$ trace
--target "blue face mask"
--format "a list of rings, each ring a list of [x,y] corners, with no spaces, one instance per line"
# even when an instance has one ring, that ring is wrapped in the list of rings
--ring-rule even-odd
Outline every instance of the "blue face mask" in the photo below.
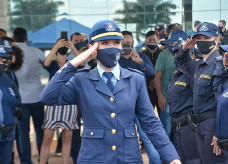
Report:
[[[112,68],[112,67],[116,66],[117,63],[120,58],[121,53],[122,49],[111,47],[113,48],[98,49],[97,52],[97,58],[101,63],[103,65],[108,68]]]

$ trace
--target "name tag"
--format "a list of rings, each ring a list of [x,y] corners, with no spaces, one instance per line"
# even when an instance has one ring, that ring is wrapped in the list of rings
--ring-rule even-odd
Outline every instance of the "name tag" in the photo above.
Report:
[[[200,78],[201,78],[209,79],[210,81],[211,77],[210,75],[202,74],[201,74]]]

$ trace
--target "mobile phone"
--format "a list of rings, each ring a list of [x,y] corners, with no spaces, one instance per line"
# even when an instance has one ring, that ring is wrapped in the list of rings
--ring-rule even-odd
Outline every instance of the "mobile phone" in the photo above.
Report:
[[[67,31],[61,31],[61,39],[66,39],[64,40],[68,41],[68,38]]]

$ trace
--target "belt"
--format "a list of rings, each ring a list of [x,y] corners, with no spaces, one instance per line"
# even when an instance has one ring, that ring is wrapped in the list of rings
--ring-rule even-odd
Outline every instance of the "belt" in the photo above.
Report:
[[[216,116],[216,110],[213,110],[211,111],[198,114],[193,114],[191,117],[192,120],[194,124],[195,124],[202,121],[212,118],[215,118]]]
[[[228,150],[228,139],[223,139],[225,140],[218,140],[217,143],[220,149],[227,150]]]
[[[177,118],[173,118],[171,119],[171,123],[174,128],[175,126],[177,130],[178,129],[183,126],[188,124],[188,115],[190,114],[184,114],[186,115]]]
[[[5,135],[9,134],[13,129],[13,125],[9,126],[4,126],[6,125],[2,124],[0,126],[0,134]]]

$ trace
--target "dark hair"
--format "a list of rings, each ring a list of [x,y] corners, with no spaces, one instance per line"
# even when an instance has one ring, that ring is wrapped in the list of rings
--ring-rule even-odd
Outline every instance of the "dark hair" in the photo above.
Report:
[[[122,35],[130,35],[133,39],[133,36],[131,32],[129,31],[122,31]]]
[[[14,54],[13,54],[15,57],[16,58],[15,63],[11,63],[10,65],[10,69],[13,71],[16,71],[20,69],[23,63],[24,59],[24,55],[22,50],[17,46],[12,46],[12,48],[14,52]]]
[[[6,35],[6,31],[4,29],[0,29],[0,31],[4,32]]]
[[[71,42],[73,38],[73,35],[81,35],[81,33],[77,32],[76,32],[72,34],[70,38]]]
[[[148,31],[145,36],[146,40],[149,36],[156,35],[157,37],[157,33],[155,31],[151,30],[152,31]]]
[[[225,20],[221,20],[218,22],[222,22],[223,25],[226,25],[226,21]]]
[[[23,28],[20,27],[16,28],[13,32],[13,37],[16,43],[17,42],[22,42],[26,41],[27,37],[27,31]]]
[[[197,20],[194,22],[194,27],[198,26],[198,25],[202,24],[202,22]]]
[[[6,36],[5,36],[0,39],[6,40],[12,43],[13,41],[14,43],[14,39]]]

